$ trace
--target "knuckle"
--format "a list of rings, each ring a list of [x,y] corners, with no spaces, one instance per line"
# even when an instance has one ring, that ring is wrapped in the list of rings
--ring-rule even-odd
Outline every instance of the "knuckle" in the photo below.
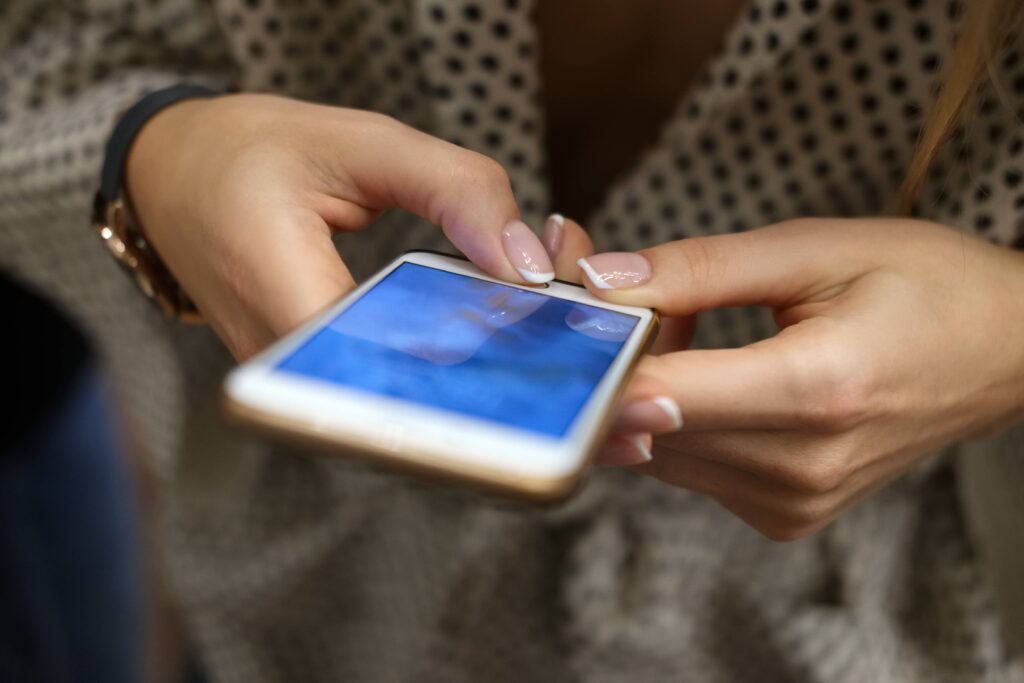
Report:
[[[758,525],[757,529],[772,540],[779,542],[790,542],[810,536],[823,528],[832,520],[834,513],[832,502],[823,496],[808,496],[806,497],[795,497],[781,503],[767,521]]]
[[[796,392],[796,420],[802,426],[812,430],[833,433],[846,432],[863,423],[869,415],[873,393],[871,381],[854,355],[840,351],[830,354],[821,354],[821,348],[829,345],[825,342],[811,362],[807,360],[808,353],[794,354],[804,356],[792,362],[797,365],[796,376],[800,378]]]
[[[785,522],[792,527],[803,529],[818,528],[829,521],[834,514],[833,497],[822,494],[809,495],[793,497],[784,504],[784,510],[783,514]]]
[[[821,431],[832,433],[846,432],[862,423],[867,413],[866,402],[861,388],[853,384],[833,385],[826,390],[822,391],[818,399],[805,406],[802,417],[807,427]]]
[[[389,114],[373,111],[358,110],[359,131],[363,134],[373,134],[389,137],[405,133],[418,134],[419,132],[403,123]]]
[[[712,238],[700,237],[678,240],[679,252],[684,262],[691,288],[699,288],[716,281],[716,275],[720,258]]]
[[[451,186],[458,194],[467,199],[478,199],[482,197],[494,197],[496,193],[508,193],[511,198],[511,186],[508,173],[500,163],[484,155],[465,150],[460,150],[453,160],[450,169]]]
[[[795,457],[780,473],[780,478],[784,484],[802,493],[817,494],[825,494],[833,491],[842,485],[850,475],[850,469],[838,454],[825,451],[812,454],[806,457]]]
[[[466,160],[464,169],[477,183],[492,188],[499,187],[504,188],[510,185],[509,177],[505,168],[497,161],[484,155],[473,153]]]
[[[798,482],[800,486],[799,490],[820,494],[831,492],[840,487],[846,480],[849,474],[847,468],[832,458],[824,458],[817,461],[813,461],[810,465],[804,468],[802,476]]]
[[[491,208],[500,204],[504,208],[514,208],[511,186],[508,174],[501,164],[487,156],[470,151],[460,149],[451,159],[448,173],[450,182],[444,184],[452,190],[443,192],[436,191],[430,202],[429,214],[434,222],[446,228],[445,208],[453,199],[465,205],[477,205],[482,202]]]

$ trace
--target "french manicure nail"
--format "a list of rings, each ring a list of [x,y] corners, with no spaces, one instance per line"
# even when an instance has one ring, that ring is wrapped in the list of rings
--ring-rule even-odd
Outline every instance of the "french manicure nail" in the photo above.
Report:
[[[502,231],[502,241],[505,252],[511,263],[526,281],[535,284],[546,283],[554,278],[554,268],[543,244],[528,226],[520,220],[516,219],[506,224]]]
[[[599,463],[606,466],[614,466],[623,467],[637,465],[649,462],[653,459],[650,449],[646,445],[640,435],[615,434],[599,454]]]
[[[652,270],[650,263],[645,257],[639,254],[627,252],[608,252],[579,259],[577,263],[588,277],[597,289],[623,289],[642,285],[650,279]]]
[[[680,430],[684,424],[680,409],[674,400],[666,396],[658,396],[628,403],[623,408],[618,419],[618,425],[630,431],[640,431],[656,433],[665,433]]]
[[[555,213],[549,216],[544,225],[543,243],[551,259],[556,258],[561,248],[564,231],[564,218],[561,214]]]
[[[639,436],[635,435],[625,435],[624,439],[631,444],[638,454],[641,462],[650,462],[653,458],[651,451]]]

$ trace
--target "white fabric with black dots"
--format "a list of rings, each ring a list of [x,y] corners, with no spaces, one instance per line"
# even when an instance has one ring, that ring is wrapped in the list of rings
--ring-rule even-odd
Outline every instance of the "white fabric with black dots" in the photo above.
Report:
[[[376,110],[496,158],[507,168],[526,221],[537,227],[550,209],[545,173],[537,35],[529,2],[516,0],[90,0],[76,3],[0,2],[0,266],[41,287],[86,326],[108,359],[129,416],[167,485],[164,543],[174,585],[212,680],[228,683],[269,681],[458,682],[784,681],[791,682],[1022,681],[1024,667],[1008,654],[979,548],[968,533],[955,471],[948,456],[879,492],[812,539],[774,545],[706,499],[623,471],[598,471],[581,496],[559,510],[520,510],[348,466],[298,458],[226,430],[217,415],[214,395],[230,359],[211,331],[167,324],[151,309],[86,228],[105,140],[117,115],[144,93],[182,80]],[[945,0],[754,0],[731,29],[725,45],[635,166],[617,181],[594,216],[582,217],[600,249],[633,249],[680,237],[749,229],[793,216],[876,216],[902,176],[956,29],[960,7]],[[936,163],[916,209],[917,215],[969,230],[1000,244],[1022,246],[1024,208],[1024,60],[1016,47],[1003,52],[997,69],[1007,100],[990,93]],[[340,239],[353,273],[363,277],[404,249],[444,247],[438,230],[393,211],[369,231]],[[753,310],[727,310],[703,319],[697,343],[709,347],[741,344],[770,333],[769,320]],[[1001,440],[1004,500],[1020,529],[1024,475],[1020,432]]]

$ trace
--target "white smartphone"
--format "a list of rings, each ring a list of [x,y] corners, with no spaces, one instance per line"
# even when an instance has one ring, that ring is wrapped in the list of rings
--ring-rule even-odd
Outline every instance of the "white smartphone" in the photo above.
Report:
[[[607,432],[615,400],[658,327],[657,313],[649,309],[608,304],[592,296],[581,286],[555,281],[539,287],[509,284],[489,277],[463,258],[420,251],[404,254],[317,318],[229,373],[224,384],[225,407],[234,420],[269,433],[404,469],[418,475],[462,482],[528,499],[549,500],[565,497],[578,485],[589,458]]]

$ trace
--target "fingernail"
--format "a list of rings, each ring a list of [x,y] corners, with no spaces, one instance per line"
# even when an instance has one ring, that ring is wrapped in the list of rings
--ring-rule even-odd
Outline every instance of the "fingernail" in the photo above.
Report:
[[[682,428],[683,420],[680,409],[674,400],[666,396],[658,396],[628,403],[623,408],[617,420],[617,427],[632,432],[641,432],[663,433],[676,431]]]
[[[634,448],[636,453],[638,454],[639,462],[650,462],[653,458],[652,452],[644,443],[640,436],[636,435],[624,435],[623,438]]]
[[[527,282],[538,284],[550,281],[554,278],[554,268],[543,244],[528,226],[520,220],[516,219],[509,222],[502,231],[502,241],[505,252],[511,263]]]
[[[544,225],[543,242],[548,254],[552,259],[556,258],[561,248],[564,231],[564,218],[561,214],[555,213],[548,217]]]
[[[612,436],[600,453],[598,459],[599,464],[607,466],[617,466],[621,467],[637,465],[649,462],[653,459],[650,449],[646,445],[640,435],[633,435],[617,434]]]
[[[639,254],[627,252],[610,252],[579,259],[577,263],[595,286],[600,289],[623,289],[638,286],[648,281],[651,276],[651,265],[645,257]]]

